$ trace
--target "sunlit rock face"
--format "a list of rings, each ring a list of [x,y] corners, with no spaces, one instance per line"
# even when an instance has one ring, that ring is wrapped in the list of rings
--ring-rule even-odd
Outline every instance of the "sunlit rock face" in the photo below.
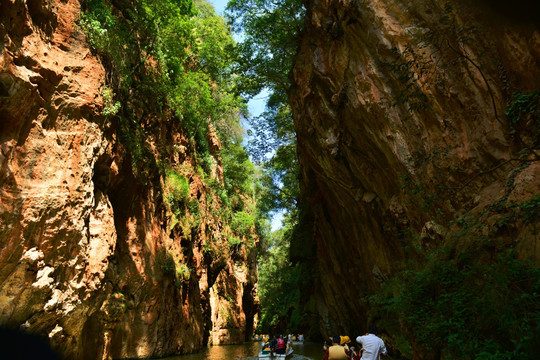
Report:
[[[486,206],[493,203],[526,202],[540,193],[537,120],[531,114],[515,117],[504,114],[513,102],[515,93],[530,95],[540,84],[540,36],[537,19],[529,15],[539,5],[509,4],[478,1],[363,0],[307,1],[307,15],[292,76],[293,86],[290,95],[298,139],[298,154],[301,164],[304,199],[312,210],[316,259],[320,277],[316,292],[322,328],[335,333],[356,334],[366,328],[368,304],[365,297],[374,293],[384,281],[418,253],[456,240],[463,229],[454,221],[486,211],[482,236],[515,243],[519,256],[540,261],[540,245],[528,220],[538,223],[538,218],[517,220],[504,229],[497,225],[498,214]]]
[[[8,0],[0,4],[0,285],[0,325],[21,328],[48,338],[54,349],[67,359],[94,359],[152,357],[197,351],[224,328],[230,335],[212,341],[219,343],[241,342],[251,334],[254,314],[257,310],[255,255],[251,249],[230,249],[223,234],[230,230],[209,209],[219,203],[194,170],[192,154],[185,150],[188,144],[180,129],[169,128],[167,118],[153,119],[164,131],[149,132],[147,141],[158,158],[154,144],[167,142],[182,151],[160,155],[171,159],[172,165],[183,165],[189,182],[189,198],[199,202],[199,223],[190,212],[178,223],[173,223],[163,204],[162,178],[151,169],[146,177],[134,176],[142,169],[134,169],[127,150],[119,140],[114,120],[103,115],[105,71],[100,59],[93,54],[76,22],[80,15],[80,4],[73,0],[28,1]],[[218,156],[213,174],[219,179],[222,170]],[[209,133],[211,143],[219,148],[219,140]],[[226,322],[219,317],[219,311],[227,316]]]

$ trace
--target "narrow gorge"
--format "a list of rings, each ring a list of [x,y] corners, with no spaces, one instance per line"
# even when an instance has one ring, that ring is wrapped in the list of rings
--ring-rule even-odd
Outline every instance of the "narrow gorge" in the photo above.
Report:
[[[4,0],[0,10],[0,327],[39,335],[64,359],[156,358],[199,351],[210,345],[242,344],[258,332],[301,332],[314,342],[339,334],[358,336],[375,323],[393,359],[535,359],[540,349],[540,248],[538,232],[540,210],[540,6],[533,1],[441,0],[392,0],[230,1],[229,22],[234,24],[234,10],[246,6],[239,18],[245,22],[272,14],[280,21],[257,24],[274,44],[250,36],[251,27],[233,41],[227,22],[205,0]],[[250,125],[250,140],[242,138],[249,115],[244,97],[279,88],[268,96],[266,116],[272,116],[273,125]],[[259,136],[272,144],[270,132],[277,133],[270,165],[263,165],[247,142]],[[270,231],[270,215],[281,209],[288,209],[282,233]]]

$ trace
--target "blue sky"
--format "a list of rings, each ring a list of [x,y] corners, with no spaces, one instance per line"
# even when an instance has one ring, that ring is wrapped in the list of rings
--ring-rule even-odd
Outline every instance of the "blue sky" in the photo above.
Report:
[[[251,116],[256,116],[260,114],[264,109],[266,98],[265,94],[260,94],[248,102],[248,108]],[[222,15],[224,14],[224,10],[227,4],[228,0],[206,0],[213,5],[217,14]],[[282,226],[283,214],[282,212],[278,212],[272,217],[271,226],[272,231],[279,229]]]
[[[223,15],[224,11],[224,7],[225,8],[228,1],[229,0],[208,0],[208,2],[212,4],[218,14]]]

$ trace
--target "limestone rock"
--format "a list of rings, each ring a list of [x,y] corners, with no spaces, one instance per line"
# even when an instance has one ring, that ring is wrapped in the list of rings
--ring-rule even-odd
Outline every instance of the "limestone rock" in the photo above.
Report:
[[[132,168],[128,151],[119,139],[117,121],[103,114],[106,77],[100,58],[93,54],[77,23],[81,6],[77,0],[22,1],[8,0],[0,5],[0,152],[0,324],[11,327],[20,327],[49,339],[54,349],[68,359],[95,359],[156,357],[199,350],[208,343],[211,333],[222,331],[224,324],[211,317],[211,313],[229,302],[227,330],[231,335],[219,343],[237,343],[252,335],[254,314],[257,310],[257,294],[252,292],[257,280],[256,258],[252,250],[241,248],[235,257],[227,257],[226,227],[205,199],[218,196],[209,192],[194,168],[188,144],[180,129],[173,129],[170,142],[175,154],[157,154],[162,134],[169,135],[168,118],[151,114],[156,132],[148,134],[147,144],[157,159],[162,155],[186,171],[190,184],[190,199],[197,201],[203,221],[195,226],[192,213],[174,223],[164,204],[160,177],[153,174],[144,183],[137,176],[138,168]],[[205,258],[203,247],[206,242],[224,259]],[[215,158],[213,174],[217,181],[222,181],[221,159]],[[216,154],[220,146],[218,138],[210,132],[211,150]],[[242,268],[241,276],[234,275],[238,267]]]
[[[396,273],[406,259],[415,257],[415,251],[440,246],[461,236],[457,223],[490,210],[489,204],[523,203],[538,195],[537,135],[526,118],[512,129],[505,113],[515,93],[530,94],[540,85],[540,34],[537,21],[527,15],[526,6],[516,7],[509,3],[453,0],[436,1],[406,0],[317,0],[309,2],[297,58],[291,76],[293,82],[290,98],[297,135],[302,178],[303,200],[309,204],[316,251],[316,270],[321,274],[313,291],[320,304],[321,330],[350,334],[367,325],[369,306],[363,299],[377,290],[384,279]],[[517,248],[523,257],[539,259],[538,237],[530,230],[535,226],[516,223],[502,231],[495,226],[483,228],[494,238],[518,243]],[[522,221],[539,221],[531,216]]]

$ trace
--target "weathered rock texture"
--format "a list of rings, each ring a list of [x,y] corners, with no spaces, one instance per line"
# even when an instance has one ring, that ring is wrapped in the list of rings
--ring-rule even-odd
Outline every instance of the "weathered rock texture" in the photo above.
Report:
[[[335,333],[355,333],[366,329],[368,306],[364,297],[376,292],[381,282],[396,273],[405,259],[414,257],[415,247],[421,251],[457,240],[463,228],[450,221],[485,212],[483,236],[514,243],[521,257],[540,262],[540,245],[530,223],[539,219],[519,219],[505,228],[497,224],[497,215],[486,210],[488,204],[529,201],[540,192],[538,153],[538,126],[531,114],[513,120],[504,114],[515,93],[529,94],[540,85],[540,37],[537,20],[530,15],[539,5],[508,4],[478,1],[362,0],[316,0],[308,2],[305,26],[292,76],[293,86],[290,94],[298,139],[298,153],[301,164],[304,196],[312,212],[317,265],[320,276],[317,293],[322,324]]]
[[[198,203],[198,214],[186,210],[186,216],[175,225],[163,201],[163,178],[151,173],[145,178],[135,177],[129,156],[109,118],[102,115],[105,71],[99,59],[94,56],[76,22],[81,12],[77,0],[22,1],[7,0],[0,5],[0,239],[0,326],[17,327],[48,337],[55,350],[69,359],[133,358],[192,352],[211,342],[220,344],[239,342],[250,336],[257,307],[255,254],[243,248],[229,249],[225,236],[231,231],[215,214],[220,203],[196,173],[192,154],[184,149],[192,147],[181,135],[181,129],[171,129],[166,118],[152,121],[162,126],[162,140],[148,132],[147,145],[157,153],[154,143],[169,141],[170,147],[182,150],[169,157],[173,166],[180,166],[190,185],[189,200]],[[219,181],[222,170],[217,157],[214,172]],[[219,140],[211,139],[218,147]]]

